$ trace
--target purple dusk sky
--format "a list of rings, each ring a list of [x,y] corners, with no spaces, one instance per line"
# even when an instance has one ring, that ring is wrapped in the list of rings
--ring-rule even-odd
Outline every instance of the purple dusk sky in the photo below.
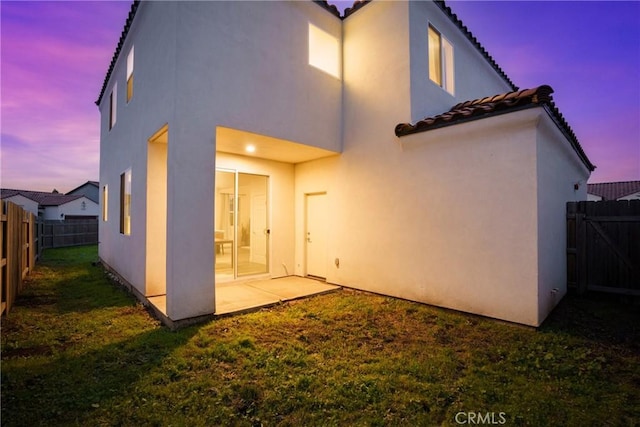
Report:
[[[1,0],[0,4],[1,24],[1,42],[0,187],[50,191],[54,188],[66,192],[89,180],[98,180],[99,150],[99,113],[95,103],[130,7],[130,1],[72,2],[18,2]],[[511,2],[451,1],[447,3],[519,88],[527,88],[547,84],[553,87],[556,104],[573,129],[590,159],[597,167],[589,182],[640,180],[640,2]],[[341,10],[353,2],[335,1]]]

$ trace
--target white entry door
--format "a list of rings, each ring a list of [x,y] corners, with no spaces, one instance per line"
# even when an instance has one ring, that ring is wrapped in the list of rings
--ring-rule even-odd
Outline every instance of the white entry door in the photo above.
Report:
[[[326,193],[318,194],[306,194],[306,229],[305,233],[306,251],[306,275],[323,278],[327,278],[327,259],[328,245],[327,234],[328,228],[327,219]]]

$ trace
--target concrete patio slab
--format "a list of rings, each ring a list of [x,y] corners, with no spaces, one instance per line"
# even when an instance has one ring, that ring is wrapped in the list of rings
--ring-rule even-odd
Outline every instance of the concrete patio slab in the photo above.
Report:
[[[282,278],[261,280],[218,286],[216,290],[216,315],[220,315],[248,311],[261,307],[272,305],[280,302],[333,291],[340,289],[340,287],[315,280],[296,276],[290,276]]]
[[[248,282],[247,285],[279,296],[282,301],[284,301],[332,291],[340,288],[339,286],[331,285],[321,281],[297,276],[290,276],[281,278],[268,280],[264,280],[253,282]]]
[[[341,287],[317,280],[296,276],[289,276],[284,278],[257,280],[237,283],[228,283],[216,285],[216,291],[215,295],[216,301],[215,313],[203,316],[201,320],[209,319],[216,316],[247,312],[287,301],[339,290]],[[167,317],[166,304],[166,295],[160,295],[143,298],[149,303],[151,308],[162,322],[173,329],[183,324],[187,325],[199,320],[189,319],[173,321]]]

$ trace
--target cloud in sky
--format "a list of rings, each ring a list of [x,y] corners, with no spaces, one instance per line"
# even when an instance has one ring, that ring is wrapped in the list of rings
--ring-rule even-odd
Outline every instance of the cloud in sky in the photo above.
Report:
[[[2,187],[49,191],[54,187],[61,191],[68,191],[87,181],[97,179],[99,163],[99,112],[94,102],[98,94],[130,7],[130,2],[20,2],[2,1],[0,5],[2,24],[1,80],[2,104],[0,178]]]
[[[0,186],[50,191],[53,187],[65,192],[87,181],[97,179],[99,160],[99,113],[95,102],[130,8],[130,1],[72,2],[17,2],[4,0],[0,2],[1,44]],[[547,84],[553,86],[555,102],[574,130],[590,158],[598,167],[590,181],[640,180],[640,2],[476,2],[451,1],[447,3],[517,85],[524,88]],[[334,2],[342,9],[352,6],[351,1]]]

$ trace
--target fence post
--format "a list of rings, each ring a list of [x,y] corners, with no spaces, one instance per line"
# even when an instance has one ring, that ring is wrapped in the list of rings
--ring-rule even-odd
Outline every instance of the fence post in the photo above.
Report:
[[[28,215],[29,226],[28,224],[29,234],[28,238],[29,244],[29,264],[28,262],[29,274],[31,274],[35,267],[36,241],[36,234],[34,229],[35,225],[35,218],[34,214],[29,212]]]
[[[577,287],[577,292],[579,296],[587,290],[588,269],[587,260],[587,224],[585,212],[586,209],[585,202],[579,202],[577,208],[575,215],[576,227],[576,263],[577,269],[576,273]]]
[[[6,202],[4,200],[0,200],[0,315],[6,312],[8,305],[6,301],[6,291],[5,289],[7,281],[6,279],[7,275],[7,264],[6,255],[4,252],[7,225],[7,219],[5,211]]]
[[[20,239],[16,234],[16,217],[17,212],[12,203],[6,203],[6,210],[6,271],[5,294],[6,308],[5,313],[9,315],[12,305],[20,278],[19,267],[19,260],[20,250],[15,241]]]

